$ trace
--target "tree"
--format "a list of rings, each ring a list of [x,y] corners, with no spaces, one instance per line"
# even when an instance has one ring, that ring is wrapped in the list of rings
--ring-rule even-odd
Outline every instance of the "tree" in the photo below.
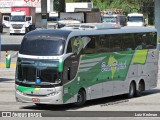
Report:
[[[149,23],[152,24],[153,24],[154,14],[154,0],[55,0],[57,4],[54,5],[58,8],[56,10],[60,11],[64,11],[65,9],[65,2],[90,2],[92,1],[94,5],[94,7],[98,8],[102,11],[106,9],[122,9],[126,15],[129,13],[131,13],[136,12],[145,14],[145,15],[150,17],[148,17],[149,19]]]
[[[65,12],[65,0],[54,0],[54,7],[55,11],[61,12]]]

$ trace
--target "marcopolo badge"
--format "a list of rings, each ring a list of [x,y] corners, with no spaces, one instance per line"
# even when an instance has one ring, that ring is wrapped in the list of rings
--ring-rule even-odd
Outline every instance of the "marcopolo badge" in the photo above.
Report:
[[[41,79],[38,77],[37,76],[36,83],[36,84],[40,84],[41,83]]]

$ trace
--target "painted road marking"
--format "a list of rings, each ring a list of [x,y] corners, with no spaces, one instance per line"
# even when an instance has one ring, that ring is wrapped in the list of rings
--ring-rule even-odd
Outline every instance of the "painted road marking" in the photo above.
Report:
[[[6,64],[4,63],[0,63],[0,67],[6,67]],[[15,67],[16,65],[17,64],[13,63],[9,66],[11,67]]]

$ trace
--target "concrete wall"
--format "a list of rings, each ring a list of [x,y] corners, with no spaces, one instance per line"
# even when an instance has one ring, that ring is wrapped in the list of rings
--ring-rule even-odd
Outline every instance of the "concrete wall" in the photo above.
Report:
[[[158,35],[160,38],[160,0],[155,0],[155,27],[156,27],[158,31]]]

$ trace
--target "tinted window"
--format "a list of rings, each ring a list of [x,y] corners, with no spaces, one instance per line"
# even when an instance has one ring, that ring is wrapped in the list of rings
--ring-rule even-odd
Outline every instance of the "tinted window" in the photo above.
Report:
[[[110,23],[116,23],[117,19],[117,17],[103,17],[102,21],[103,19],[103,22]]]
[[[143,22],[143,17],[139,16],[134,16],[132,17],[128,17],[128,21],[131,22]]]
[[[96,50],[96,42],[95,44],[96,39],[99,39],[95,36],[87,36],[92,39],[90,41],[83,50],[84,55],[85,54],[88,54],[97,53]]]
[[[63,54],[65,45],[65,40],[64,40],[57,38],[33,38],[27,39],[29,38],[24,38],[24,39],[21,45],[20,52],[22,54],[33,55],[46,56],[59,55]]]
[[[110,51],[110,47],[109,44],[110,46],[109,41],[109,36],[105,35],[107,36],[104,35],[102,35],[99,37],[100,38],[96,40],[96,45],[99,45],[95,47],[97,48],[97,52],[109,52]]]
[[[66,40],[71,31],[67,30],[36,30],[31,32],[30,32],[26,34],[22,41],[21,46],[19,52],[21,54],[31,55],[44,56],[49,56],[60,55],[64,53],[64,49],[66,44]]]
[[[110,46],[110,51],[112,52],[121,51],[122,50],[121,41],[123,39],[121,35],[110,35],[110,39],[109,37],[110,41],[110,44],[109,42]]]
[[[135,50],[148,49],[155,49],[157,45],[157,34],[153,32],[154,33],[136,33],[118,34],[103,35],[87,36],[91,38],[91,40],[83,50],[83,53],[86,54],[101,53],[106,52],[110,52],[127,51]]]
[[[122,39],[121,38],[122,42],[122,50],[125,51],[135,50],[135,39],[134,34],[123,34],[121,35]]]
[[[155,33],[147,33],[145,37],[146,43],[146,48],[149,49],[155,49],[157,45],[157,41],[156,37],[157,39],[157,34]]]
[[[71,53],[72,52],[71,41],[72,40],[70,40],[67,47],[67,53]]]
[[[25,21],[25,16],[12,16],[11,19],[11,21],[17,21],[21,22]]]
[[[4,17],[4,20],[9,21],[9,17]]]
[[[157,44],[157,34],[155,33],[137,33],[139,34],[135,34],[136,40],[135,38],[136,45],[136,49],[155,49]]]

